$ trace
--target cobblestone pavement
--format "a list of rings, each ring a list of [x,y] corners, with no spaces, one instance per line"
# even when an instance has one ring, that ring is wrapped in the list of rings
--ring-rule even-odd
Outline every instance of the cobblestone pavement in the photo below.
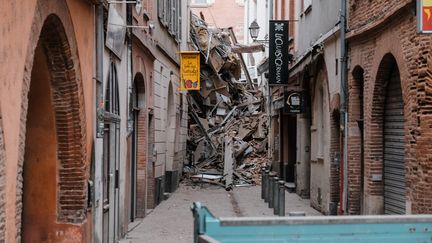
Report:
[[[261,188],[257,186],[255,187],[244,187],[236,188],[232,191],[228,192],[219,187],[206,185],[202,187],[195,187],[182,185],[168,200],[164,201],[145,218],[137,220],[131,227],[131,229],[124,239],[119,242],[124,243],[167,243],[192,242],[193,236],[193,219],[190,207],[194,201],[200,201],[203,205],[207,206],[216,217],[249,216],[273,216],[273,209],[268,208],[266,203],[260,198]],[[320,213],[309,206],[309,200],[302,199],[295,194],[286,192],[286,212],[295,211],[303,211],[308,215],[320,215]]]

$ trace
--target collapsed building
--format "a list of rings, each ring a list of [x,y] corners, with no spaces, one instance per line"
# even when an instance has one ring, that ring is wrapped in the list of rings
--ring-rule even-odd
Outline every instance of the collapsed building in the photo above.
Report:
[[[229,189],[235,186],[246,186],[260,183],[260,168],[268,164],[267,151],[268,117],[264,112],[265,102],[263,92],[255,88],[246,68],[240,49],[259,49],[263,46],[242,46],[238,44],[231,28],[225,29],[209,28],[205,22],[194,15],[191,20],[191,32],[192,46],[201,53],[201,91],[189,91],[188,95],[189,111],[189,131],[187,145],[187,149],[189,161],[184,168],[184,178],[191,182],[200,182],[216,184]],[[241,80],[242,72],[246,78]]]

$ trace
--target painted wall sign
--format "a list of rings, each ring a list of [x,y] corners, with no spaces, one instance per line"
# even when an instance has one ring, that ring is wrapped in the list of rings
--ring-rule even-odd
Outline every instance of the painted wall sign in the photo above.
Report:
[[[432,33],[432,0],[417,0],[417,28],[419,33]]]
[[[200,90],[200,52],[180,52],[180,73],[181,71],[180,78],[180,85],[179,90]]]
[[[288,85],[289,74],[288,70],[289,58],[288,46],[289,38],[289,26],[288,21],[276,21],[270,20],[269,51],[269,85]]]

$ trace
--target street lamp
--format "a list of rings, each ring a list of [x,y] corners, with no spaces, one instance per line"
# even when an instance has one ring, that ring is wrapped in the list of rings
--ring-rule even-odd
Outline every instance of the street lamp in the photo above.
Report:
[[[260,28],[260,27],[256,21],[255,19],[250,25],[249,27],[249,31],[250,35],[253,40],[253,42],[255,42],[259,43],[264,44],[265,47],[267,43],[269,42],[268,39],[268,35],[265,36],[263,40],[259,40],[257,39],[259,34]]]
[[[256,21],[257,20],[254,20],[249,27],[249,29],[250,35],[254,42],[257,38],[259,34],[259,31],[260,27]]]

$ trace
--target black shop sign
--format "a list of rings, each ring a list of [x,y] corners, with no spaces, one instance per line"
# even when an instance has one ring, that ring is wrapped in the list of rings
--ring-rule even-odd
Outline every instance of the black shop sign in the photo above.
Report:
[[[289,77],[289,65],[289,54],[288,50],[289,48],[288,44],[289,40],[289,26],[288,21],[275,21],[271,20],[269,32],[270,32],[269,39],[269,85],[287,85]]]
[[[286,101],[285,109],[285,113],[290,114],[297,114],[304,113],[305,107],[304,96],[304,92],[300,91],[291,91],[285,93]]]

